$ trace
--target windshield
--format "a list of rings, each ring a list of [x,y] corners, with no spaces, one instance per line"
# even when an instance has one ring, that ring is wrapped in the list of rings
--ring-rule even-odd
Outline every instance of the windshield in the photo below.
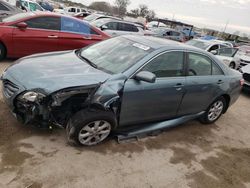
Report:
[[[89,21],[89,22],[94,20],[100,16],[96,14],[91,14],[93,15],[90,15],[84,18],[84,20]]]
[[[100,69],[113,74],[119,73],[123,72],[136,63],[141,59],[151,52],[151,48],[149,47],[121,37],[116,37],[96,44],[87,48],[85,48],[80,52],[80,56],[81,56],[90,61],[94,64]]]
[[[93,25],[97,27],[101,27],[103,25],[107,22],[107,19],[100,19],[96,20],[90,23]]]
[[[30,12],[26,13],[20,13],[7,17],[2,20],[2,22],[13,22],[24,18],[29,17],[34,15],[34,13]]]
[[[186,44],[199,48],[205,50],[209,47],[209,44],[203,41],[195,40],[191,40],[187,42],[186,43]]]

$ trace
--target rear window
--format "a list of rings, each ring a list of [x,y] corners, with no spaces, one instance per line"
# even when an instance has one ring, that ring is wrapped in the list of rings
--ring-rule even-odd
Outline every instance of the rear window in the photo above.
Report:
[[[0,2],[0,10],[3,11],[8,11],[10,10],[6,7]]]
[[[2,22],[12,22],[17,21],[21,19],[27,18],[31,16],[34,16],[35,14],[31,12],[26,12],[28,13],[21,13],[10,16],[3,19]]]

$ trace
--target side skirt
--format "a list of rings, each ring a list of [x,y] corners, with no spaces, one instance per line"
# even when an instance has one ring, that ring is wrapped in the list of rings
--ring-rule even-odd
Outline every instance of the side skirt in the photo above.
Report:
[[[125,141],[134,140],[138,140],[138,138],[145,137],[149,135],[153,135],[158,134],[164,130],[170,128],[175,127],[188,121],[191,120],[195,119],[199,117],[205,113],[205,111],[202,111],[202,112],[195,114],[185,116],[170,120],[160,122],[152,123],[148,123],[129,131],[121,131],[117,130],[114,134],[118,139],[118,143],[127,142]]]

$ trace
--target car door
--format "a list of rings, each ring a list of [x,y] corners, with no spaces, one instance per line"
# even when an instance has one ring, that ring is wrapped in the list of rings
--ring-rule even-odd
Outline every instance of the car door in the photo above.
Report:
[[[104,32],[113,37],[115,37],[119,35],[118,26],[118,22],[112,21],[110,22],[108,22],[103,25],[105,28]]]
[[[29,26],[25,29],[20,29],[16,27],[13,32],[13,45],[15,50],[15,54],[18,56],[24,56],[36,53],[55,51],[58,50],[58,39],[60,24],[60,18],[58,17],[43,16],[39,17],[33,18],[23,21]]]
[[[179,115],[195,114],[205,110],[208,106],[214,99],[215,96],[219,96],[220,91],[221,93],[221,87],[222,89],[225,82],[225,76],[223,72],[220,67],[207,56],[202,54],[199,54],[194,52],[190,52],[187,54],[188,66],[188,74],[186,78],[186,93],[184,97],[180,108],[178,114]]]
[[[61,30],[59,36],[59,50],[68,50],[77,49],[88,46],[89,45],[97,42],[103,40],[103,36],[94,31],[90,25],[79,20],[67,17],[62,17],[61,20]]]
[[[184,53],[180,51],[174,51],[170,52],[165,52],[159,55],[154,58],[148,63],[138,71],[148,71],[153,73],[156,75],[156,79],[155,83],[149,83],[141,81],[131,78],[126,81],[124,88],[122,100],[120,119],[120,126],[124,126],[130,124],[143,123],[153,121],[169,119],[175,117],[177,114],[178,109],[185,91],[185,87],[184,64]]]

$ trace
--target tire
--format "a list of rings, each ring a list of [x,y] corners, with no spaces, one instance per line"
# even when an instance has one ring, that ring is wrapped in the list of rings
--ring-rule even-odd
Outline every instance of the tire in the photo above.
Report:
[[[220,97],[214,101],[207,109],[203,116],[200,118],[200,122],[204,124],[211,124],[217,121],[223,113],[226,108],[226,101],[224,97]]]
[[[6,56],[6,52],[7,52],[5,47],[1,42],[0,44],[0,61],[4,59]]]
[[[116,121],[114,115],[111,111],[107,111],[95,110],[85,109],[78,112],[74,115],[70,119],[67,124],[66,129],[66,131],[69,143],[73,145],[91,146],[96,145],[102,142],[107,139],[115,125],[116,125]]]
[[[230,62],[229,67],[233,69],[235,69],[236,66],[234,62]]]

